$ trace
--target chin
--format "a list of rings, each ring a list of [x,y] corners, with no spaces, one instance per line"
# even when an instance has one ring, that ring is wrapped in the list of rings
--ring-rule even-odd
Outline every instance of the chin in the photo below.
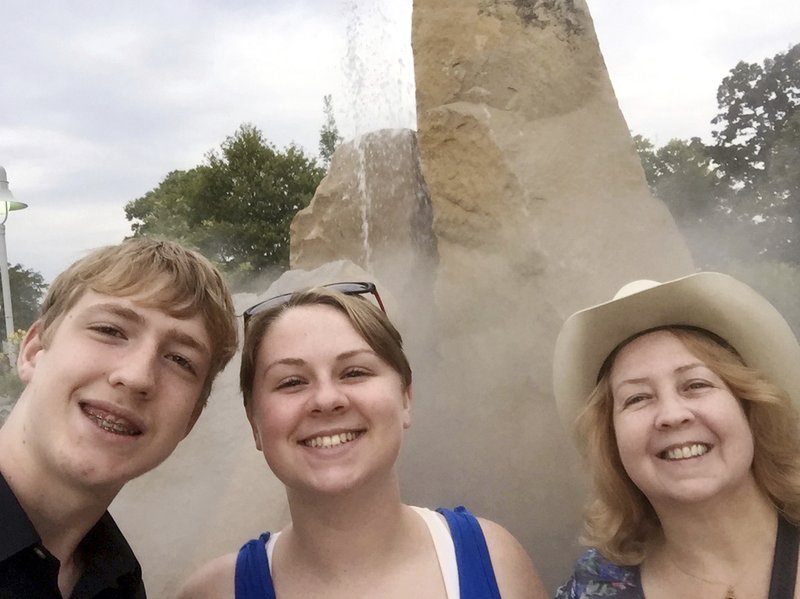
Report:
[[[329,476],[316,477],[310,480],[309,479],[288,481],[283,482],[287,488],[291,488],[300,493],[306,495],[314,495],[331,498],[348,495],[362,488],[366,487],[366,481],[358,477],[348,477],[331,473]]]
[[[162,461],[142,463],[132,463],[124,458],[112,459],[107,458],[103,460],[83,461],[77,466],[77,475],[87,486],[102,487],[121,487],[128,482],[142,475],[156,467]],[[85,466],[88,462],[92,466]]]
[[[715,484],[709,484],[707,482],[695,484],[681,484],[675,485],[668,491],[663,490],[656,495],[651,502],[655,505],[699,505],[707,503],[713,503],[717,501],[727,501],[735,491],[729,487],[721,487]]]

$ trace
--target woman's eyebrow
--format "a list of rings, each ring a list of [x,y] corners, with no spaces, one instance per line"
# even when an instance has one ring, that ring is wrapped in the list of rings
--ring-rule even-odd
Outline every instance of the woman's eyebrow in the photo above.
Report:
[[[337,357],[339,359],[346,359],[364,353],[371,355],[378,355],[370,348],[361,348],[352,350],[340,353]]]
[[[701,362],[695,362],[683,365],[682,365],[674,369],[673,373],[680,373],[700,367],[701,368],[707,368],[707,365]],[[623,385],[628,384],[642,384],[648,382],[649,377],[645,376],[646,377],[641,377],[625,379],[615,385],[613,390],[617,389]]]
[[[302,366],[306,364],[305,360],[298,358],[294,358],[288,357],[272,361],[266,365],[262,372],[267,373],[273,368],[280,365],[297,366]]]
[[[707,368],[707,365],[701,362],[696,362],[681,366],[675,369],[675,372],[684,372],[698,367]]]

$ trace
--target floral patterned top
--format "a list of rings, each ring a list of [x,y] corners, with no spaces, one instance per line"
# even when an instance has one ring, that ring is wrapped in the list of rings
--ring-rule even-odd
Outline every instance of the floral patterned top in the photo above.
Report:
[[[625,599],[644,599],[644,594],[641,583],[639,568],[635,566],[618,566],[608,561],[595,549],[589,549],[577,560],[573,574],[569,580],[556,591],[555,599],[585,599],[602,598]]]

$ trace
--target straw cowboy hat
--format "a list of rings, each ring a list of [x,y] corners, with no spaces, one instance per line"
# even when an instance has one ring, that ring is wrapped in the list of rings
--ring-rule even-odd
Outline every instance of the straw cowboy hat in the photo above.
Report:
[[[646,280],[637,280],[622,287],[612,300],[577,312],[566,320],[559,334],[555,347],[553,373],[554,390],[558,411],[566,429],[573,432],[575,419],[597,382],[599,372],[608,355],[621,343],[633,335],[653,328],[674,325],[694,326],[710,331],[727,341],[741,356],[747,365],[759,370],[789,393],[795,405],[800,405],[800,345],[787,322],[773,305],[747,285],[727,275],[711,272],[701,272],[664,283]]]

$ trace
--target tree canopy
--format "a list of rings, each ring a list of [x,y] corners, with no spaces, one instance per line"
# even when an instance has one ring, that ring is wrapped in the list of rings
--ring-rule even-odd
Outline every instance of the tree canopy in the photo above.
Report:
[[[339,134],[339,131],[334,118],[332,99],[332,95],[325,95],[323,98],[323,110],[325,117],[325,121],[320,131],[320,139],[319,144],[320,156],[325,166],[329,165],[335,149],[340,145],[343,139]]]
[[[674,139],[659,149],[642,136],[635,136],[634,141],[651,190],[668,206],[699,267],[729,273],[759,289],[779,310],[800,335],[800,305],[795,288],[800,280],[800,118],[800,48],[799,44],[760,63],[739,62],[721,82],[717,92],[718,114],[712,121],[711,143],[705,144],[698,136],[687,140]]]
[[[800,43],[786,51],[765,60],[763,64],[739,62],[722,81],[717,92],[718,114],[713,120],[712,143],[704,144],[698,136],[686,141],[675,139],[657,149],[645,138],[637,135],[634,140],[649,184],[654,194],[665,202],[685,235],[699,266],[721,269],[733,261],[768,260],[800,265],[800,103]]]
[[[11,294],[12,310],[14,321],[14,328],[18,330],[27,330],[34,321],[38,318],[40,306],[48,287],[41,274],[31,269],[27,269],[19,263],[9,267],[9,285]],[[4,312],[0,328],[3,340],[7,339],[5,317]]]
[[[219,151],[208,152],[204,163],[190,170],[170,172],[156,188],[126,205],[125,211],[134,235],[162,237],[176,240],[197,249],[230,275],[233,283],[241,286],[255,273],[288,268],[290,223],[297,211],[307,206],[325,171],[298,147],[292,144],[281,152],[265,139],[259,129],[249,124],[244,124],[222,143]]]

